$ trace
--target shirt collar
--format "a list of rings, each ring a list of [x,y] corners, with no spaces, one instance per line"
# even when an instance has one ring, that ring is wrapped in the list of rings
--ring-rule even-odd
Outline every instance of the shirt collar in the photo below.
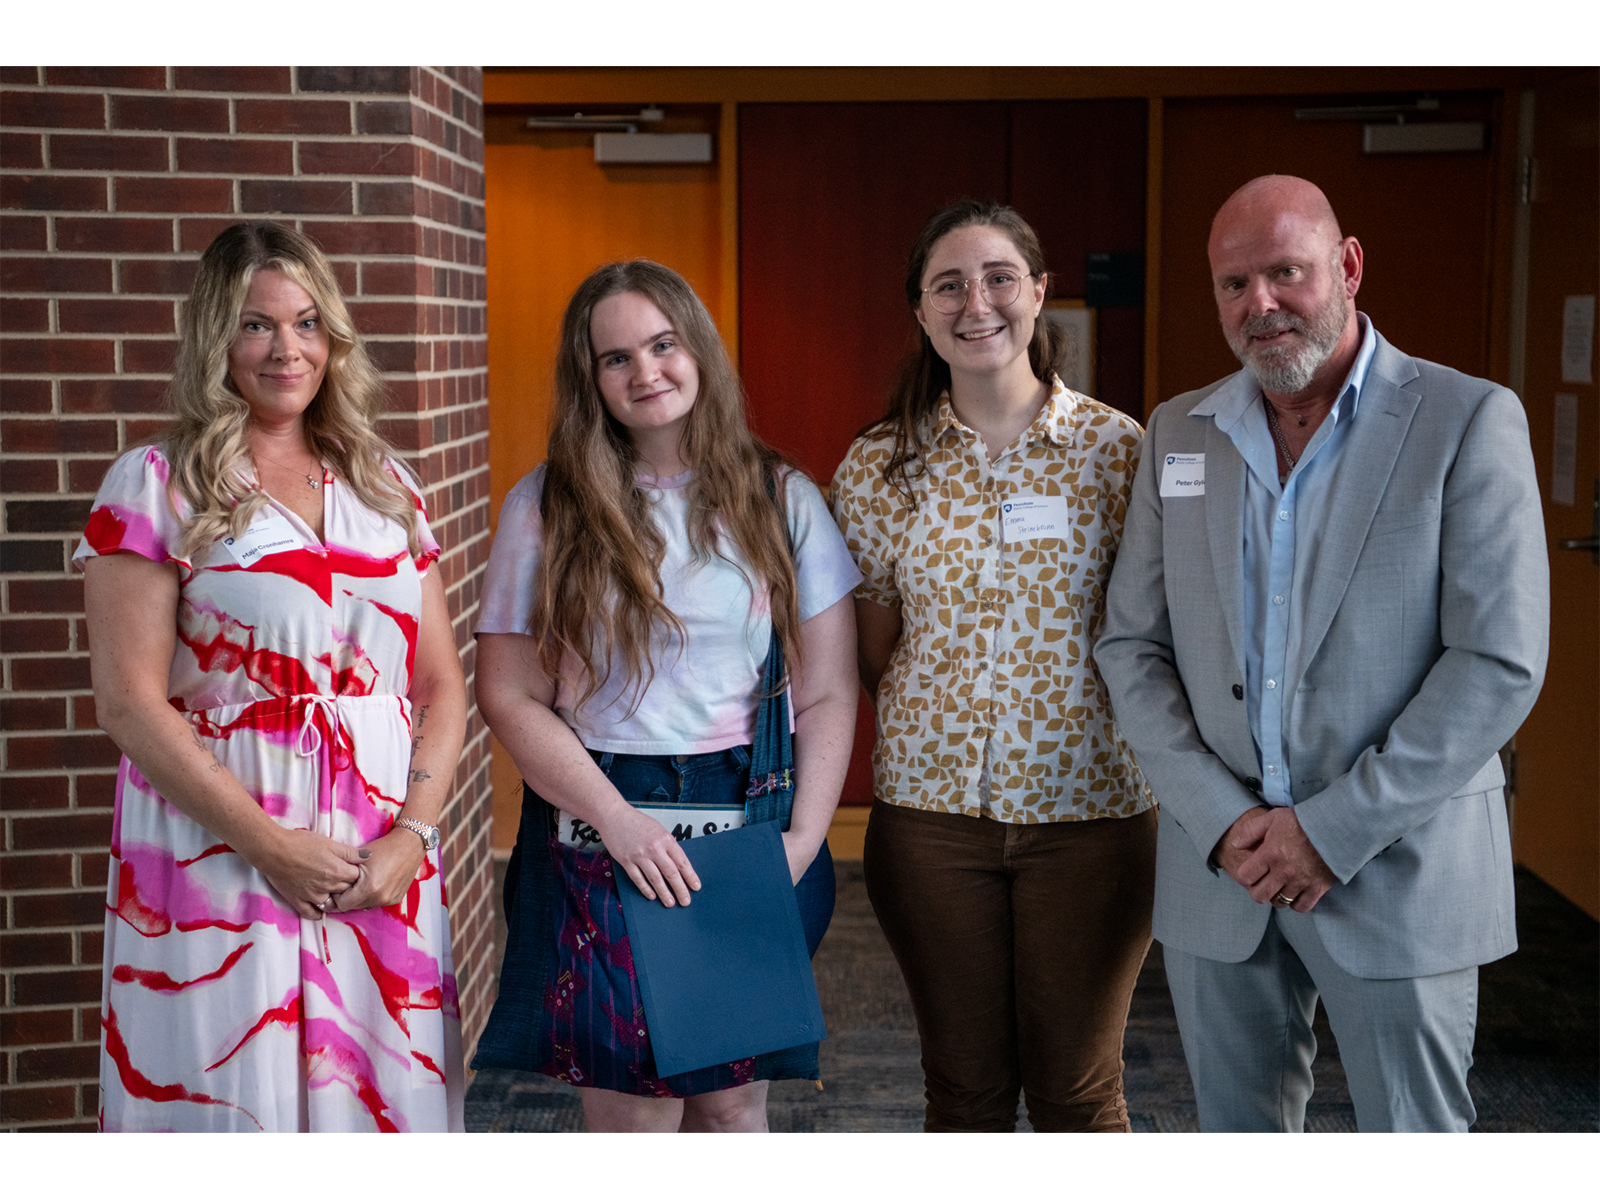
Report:
[[[1215,417],[1218,429],[1225,433],[1241,418],[1262,392],[1249,370],[1239,372],[1190,410],[1189,415],[1197,417]],[[1356,312],[1360,341],[1357,357],[1347,375],[1333,406],[1336,421],[1342,411],[1345,397],[1351,397],[1347,419],[1354,417],[1375,352],[1377,340],[1373,333],[1369,318],[1364,313]]]
[[[1072,422],[1078,409],[1077,394],[1065,387],[1059,377],[1052,372],[1050,398],[1019,440],[1024,446],[1046,441],[1058,446],[1068,446],[1072,439]],[[960,420],[955,412],[947,388],[941,395],[930,442],[937,443],[951,429],[970,431]]]

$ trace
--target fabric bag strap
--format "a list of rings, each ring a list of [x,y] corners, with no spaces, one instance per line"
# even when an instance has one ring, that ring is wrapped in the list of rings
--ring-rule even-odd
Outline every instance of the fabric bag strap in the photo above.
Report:
[[[767,657],[763,668],[752,748],[752,759],[745,808],[745,824],[777,820],[783,832],[789,830],[794,791],[794,764],[787,695],[785,661],[781,640],[774,622]],[[785,510],[778,500],[776,475],[769,472],[766,481],[768,496],[779,513],[791,562],[795,556],[793,537]]]

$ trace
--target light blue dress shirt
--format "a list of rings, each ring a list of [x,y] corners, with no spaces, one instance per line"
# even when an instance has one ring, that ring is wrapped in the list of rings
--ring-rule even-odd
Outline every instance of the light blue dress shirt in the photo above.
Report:
[[[1357,357],[1332,408],[1295,465],[1286,483],[1279,485],[1276,450],[1259,387],[1204,414],[1198,406],[1190,415],[1212,415],[1219,430],[1227,434],[1248,466],[1243,493],[1242,624],[1248,639],[1245,647],[1247,716],[1260,763],[1261,795],[1270,806],[1294,804],[1284,724],[1286,650],[1303,625],[1308,590],[1328,520],[1331,486],[1359,406],[1360,395],[1376,346],[1366,315],[1357,313],[1361,339]]]

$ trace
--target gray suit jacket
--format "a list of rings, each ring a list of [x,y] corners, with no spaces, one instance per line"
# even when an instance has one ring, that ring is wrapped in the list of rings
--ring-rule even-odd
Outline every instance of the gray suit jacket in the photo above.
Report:
[[[1299,823],[1339,880],[1312,912],[1322,941],[1341,968],[1367,978],[1418,977],[1491,961],[1516,948],[1510,848],[1497,751],[1529,713],[1542,682],[1548,646],[1549,563],[1523,407],[1508,389],[1402,354],[1380,337],[1332,487],[1333,519],[1314,567],[1302,628],[1289,630],[1284,725]],[[1271,913],[1207,860],[1220,837],[1239,816],[1259,803],[1258,759],[1246,715],[1241,591],[1245,462],[1212,418],[1189,412],[1220,389],[1256,389],[1246,372],[1161,404],[1152,415],[1108,594],[1107,623],[1095,652],[1118,722],[1161,806],[1154,933],[1163,944],[1218,961],[1241,961],[1254,953]],[[1204,496],[1160,497],[1162,458],[1172,452],[1205,454]]]

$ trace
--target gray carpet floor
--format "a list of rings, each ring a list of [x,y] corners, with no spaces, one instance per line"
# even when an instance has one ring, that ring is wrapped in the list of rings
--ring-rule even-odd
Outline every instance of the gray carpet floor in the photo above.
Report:
[[[1479,1114],[1475,1131],[1600,1131],[1600,926],[1533,875],[1517,870],[1519,952],[1482,969],[1475,1063],[1469,1082]],[[813,964],[829,1034],[819,1051],[823,1089],[807,1081],[778,1081],[771,1086],[768,1115],[773,1131],[920,1131],[924,1104],[916,1026],[901,978],[868,903],[858,861],[838,865],[839,894],[833,922]],[[1161,947],[1155,944],[1143,968],[1131,1007],[1125,1040],[1125,1091],[1135,1132],[1196,1131],[1194,1098],[1161,965]],[[553,1132],[581,1130],[581,1111],[575,1090],[535,1073],[487,1069],[474,1075],[465,1100],[468,1131]],[[1354,1131],[1354,1116],[1336,1044],[1318,1006],[1316,1088],[1306,1121],[1311,1131]],[[1024,1104],[1017,1128],[1028,1130]],[[503,925],[497,928],[497,954],[503,942]],[[496,901],[503,864],[497,866]]]

